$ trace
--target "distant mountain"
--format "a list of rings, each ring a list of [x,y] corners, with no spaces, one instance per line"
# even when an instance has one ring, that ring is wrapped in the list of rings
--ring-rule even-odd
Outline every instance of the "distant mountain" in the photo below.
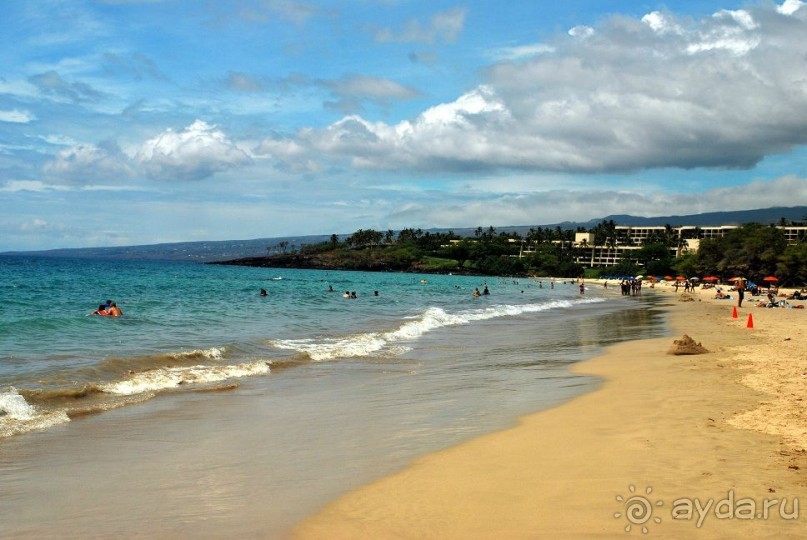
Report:
[[[329,240],[330,235],[313,235],[309,236],[279,237],[244,240],[187,242],[134,246],[58,249],[42,251],[0,253],[0,255],[22,254],[43,256],[104,259],[163,260],[205,262],[222,261],[250,257],[259,257],[288,250],[293,251],[305,244],[313,244]],[[684,225],[703,226],[737,225],[753,222],[765,224],[777,224],[783,219],[790,221],[807,221],[807,206],[797,206],[738,211],[706,213],[682,216],[642,217],[627,215],[612,215],[583,222],[566,222],[541,225],[493,226],[498,232],[515,232],[524,235],[533,227],[575,229],[579,227],[591,228],[605,220],[613,220],[617,225],[640,226],[680,226]],[[461,236],[473,236],[476,228],[453,228],[452,231]],[[434,232],[445,232],[450,229],[429,229]],[[340,239],[346,238],[351,233],[340,235]]]
[[[670,225],[674,227],[687,225],[702,226],[740,225],[746,223],[777,224],[783,219],[789,222],[807,222],[807,206],[797,206],[795,207],[776,207],[761,209],[738,211],[716,212],[678,216],[646,217],[627,215],[612,215],[583,222],[576,222],[568,221],[543,225],[493,226],[497,231],[516,232],[523,235],[527,233],[529,229],[538,227],[547,228],[576,229],[580,227],[591,229],[603,221],[613,220],[617,225],[626,226],[642,226],[646,227]],[[473,236],[475,229],[451,229],[460,236]],[[444,232],[449,229],[439,229]]]
[[[87,258],[96,259],[184,261],[203,262],[219,261],[238,258],[266,256],[271,253],[279,253],[286,249],[290,251],[298,249],[304,244],[312,244],[328,240],[330,235],[285,237],[244,240],[209,241],[170,243],[147,245],[112,247],[70,248],[37,251],[0,253],[0,255],[16,255],[20,254],[53,257]],[[281,245],[282,241],[287,243],[285,249]]]
[[[680,216],[651,217],[647,218],[628,215],[611,215],[601,219],[593,220],[578,224],[587,228],[595,226],[604,220],[613,220],[617,225],[638,226],[659,226],[670,225],[674,227],[687,225],[702,226],[740,225],[746,223],[778,224],[782,219],[789,221],[807,221],[807,206],[797,206],[795,207],[776,207],[761,209],[738,211],[714,212]]]

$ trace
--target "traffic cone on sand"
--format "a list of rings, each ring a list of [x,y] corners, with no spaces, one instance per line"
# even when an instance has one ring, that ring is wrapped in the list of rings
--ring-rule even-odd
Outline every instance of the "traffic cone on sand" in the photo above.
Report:
[[[752,314],[749,313],[747,323],[747,328],[754,328]]]
[[[733,309],[732,318],[738,318],[737,306],[736,308],[736,305]]]

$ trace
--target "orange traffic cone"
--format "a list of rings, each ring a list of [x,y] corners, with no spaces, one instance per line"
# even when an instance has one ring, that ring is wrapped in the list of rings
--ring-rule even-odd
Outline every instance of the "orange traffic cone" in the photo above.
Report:
[[[747,322],[747,328],[754,328],[752,314],[749,313],[748,319]]]
[[[733,309],[732,318],[738,318],[737,308],[736,305]]]

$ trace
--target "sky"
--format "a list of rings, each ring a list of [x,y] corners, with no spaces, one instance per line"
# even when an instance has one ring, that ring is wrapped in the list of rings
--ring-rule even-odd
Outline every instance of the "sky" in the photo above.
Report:
[[[668,4],[653,1],[419,0],[5,0],[0,38],[0,251],[352,233],[358,229],[451,228],[548,224],[620,214],[663,216],[807,204],[807,3],[797,0],[677,0]]]

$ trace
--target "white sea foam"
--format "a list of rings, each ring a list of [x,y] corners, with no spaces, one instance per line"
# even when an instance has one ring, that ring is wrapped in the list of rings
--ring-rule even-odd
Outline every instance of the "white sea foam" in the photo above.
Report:
[[[29,431],[47,428],[59,424],[69,422],[67,414],[61,411],[48,413],[41,413],[34,407],[26,402],[23,396],[18,393],[15,388],[11,387],[0,392],[0,437],[5,437]]]
[[[444,327],[462,325],[477,321],[571,307],[577,304],[603,302],[597,298],[574,301],[561,300],[537,304],[511,305],[497,305],[451,314],[440,308],[434,307],[427,309],[422,315],[404,323],[397,329],[386,332],[374,332],[351,335],[343,338],[328,338],[320,340],[309,339],[291,340],[273,340],[269,343],[278,348],[303,352],[316,361],[323,361],[349,357],[362,357],[378,353],[383,350],[391,354],[401,354],[409,348],[389,347],[396,342],[414,340],[433,330]]]
[[[205,366],[201,365],[186,367],[180,367],[160,368],[134,374],[128,379],[101,386],[102,391],[120,395],[132,395],[174,388],[188,384],[202,384],[268,373],[270,369],[268,364],[262,360],[258,362],[221,366]]]
[[[208,349],[200,349],[177,353],[173,353],[168,356],[179,359],[180,358],[194,358],[201,357],[216,360],[220,360],[223,356],[226,349],[222,347],[212,347]]]
[[[36,415],[36,409],[27,403],[22,395],[18,394],[15,388],[11,387],[0,393],[0,417],[6,417],[21,420],[26,420],[32,418]]]

